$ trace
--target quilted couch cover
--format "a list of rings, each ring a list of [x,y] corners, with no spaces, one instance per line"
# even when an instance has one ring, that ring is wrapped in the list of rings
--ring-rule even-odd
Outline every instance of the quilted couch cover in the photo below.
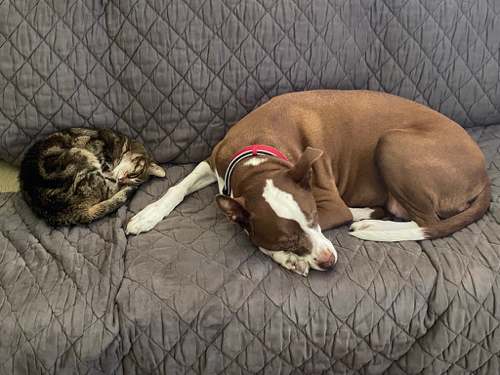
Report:
[[[410,0],[250,1],[216,0],[195,1],[139,0],[4,0],[0,2],[0,158],[19,164],[25,150],[36,140],[56,130],[72,126],[111,127],[142,141],[159,162],[198,162],[207,156],[229,127],[254,108],[280,93],[320,88],[365,89],[389,92],[426,104],[465,126],[485,154],[493,186],[491,208],[482,220],[446,238],[431,241],[391,243],[364,242],[349,236],[345,227],[325,232],[339,251],[340,259],[333,272],[313,272],[306,278],[288,272],[259,252],[239,229],[227,221],[214,204],[215,185],[189,196],[173,213],[149,233],[127,238],[124,233],[125,221],[192,170],[194,164],[166,165],[167,179],[150,181],[117,213],[86,226],[51,228],[33,215],[19,194],[0,194],[0,374],[319,374],[324,373],[355,374],[500,374],[500,124],[500,69],[500,3],[495,0]]]

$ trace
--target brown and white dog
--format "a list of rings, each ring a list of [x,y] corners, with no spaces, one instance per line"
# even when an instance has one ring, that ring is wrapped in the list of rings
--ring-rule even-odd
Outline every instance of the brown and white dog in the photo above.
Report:
[[[127,233],[137,234],[151,229],[174,209],[187,195],[217,181],[221,194],[216,197],[217,204],[229,219],[245,229],[253,243],[283,266],[305,276],[311,267],[318,270],[330,269],[337,262],[337,251],[321,231],[354,221],[350,228],[352,235],[366,240],[385,241],[420,240],[446,236],[481,218],[489,206],[491,189],[484,158],[478,146],[459,125],[437,112],[417,103],[387,94],[365,91],[310,91],[282,95],[271,100],[246,116],[234,126],[214,149],[212,155],[200,164],[181,182],[168,190],[164,196],[138,213],[128,224]],[[386,212],[406,221],[376,220],[387,216]]]

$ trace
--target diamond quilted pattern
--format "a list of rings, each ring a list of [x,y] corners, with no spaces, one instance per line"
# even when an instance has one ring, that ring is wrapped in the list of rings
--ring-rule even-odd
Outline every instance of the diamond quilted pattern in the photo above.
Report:
[[[0,342],[0,368],[3,373],[54,372],[70,369],[85,372],[137,374],[152,373],[303,373],[430,373],[494,373],[499,363],[500,319],[498,305],[500,281],[500,240],[498,236],[499,126],[471,128],[470,133],[484,151],[493,184],[492,207],[484,218],[447,238],[420,242],[383,243],[363,242],[348,235],[344,228],[325,232],[340,252],[339,262],[332,272],[312,272],[307,279],[290,273],[256,250],[247,237],[218,211],[213,199],[217,187],[213,186],[191,195],[152,231],[129,239],[126,253],[122,226],[127,216],[123,207],[116,215],[88,226],[52,231],[34,217],[17,194],[1,196],[0,279],[0,334],[7,339]],[[168,167],[168,179],[152,181],[141,188],[130,204],[130,211],[136,212],[193,169],[193,165]]]
[[[125,277],[147,287],[169,307],[173,326],[178,327],[179,319],[190,328],[179,336],[177,328],[171,337],[177,344],[169,344],[156,359],[147,362],[157,364],[156,371],[165,373],[166,362],[183,373],[202,373],[216,369],[217,373],[265,373],[272,371],[287,373],[327,373],[331,372],[364,373],[488,373],[498,364],[499,348],[493,342],[499,331],[497,300],[500,260],[497,224],[492,215],[447,238],[420,243],[408,242],[393,244],[362,243],[341,229],[326,232],[342,254],[333,274],[315,272],[305,278],[289,273],[255,251],[249,241],[215,209],[213,201],[214,186],[189,197],[152,232],[131,239],[127,260]],[[480,144],[489,162],[495,190],[499,140],[494,131],[495,127],[471,129],[471,134]],[[158,315],[143,314],[136,304],[126,303],[130,320],[124,328],[125,340],[143,319],[155,325],[165,324]],[[138,192],[130,208],[135,211],[159,195],[169,182],[156,181]],[[171,168],[171,176],[176,182],[192,169],[180,166]],[[130,351],[126,358],[134,363],[128,372],[138,374],[143,367]],[[155,261],[142,261],[138,254],[146,254]],[[142,351],[150,348],[132,344],[133,350]],[[144,262],[144,271],[135,270]]]
[[[395,93],[427,104],[466,126],[491,124],[500,121],[498,103],[500,98],[499,25],[500,10],[493,0],[464,3],[451,0],[435,2],[412,0],[401,2],[352,1],[304,2],[287,1],[234,3],[230,1],[210,0],[198,3],[155,1],[113,1],[98,3],[80,0],[27,2],[5,0],[0,6],[0,81],[16,80],[15,85],[0,85],[1,101],[0,112],[10,120],[0,130],[8,137],[0,149],[0,157],[18,164],[23,153],[34,140],[55,130],[70,126],[114,127],[145,142],[158,161],[199,161],[207,156],[229,127],[254,108],[271,97],[285,92],[317,88],[370,89]],[[28,127],[20,115],[29,104],[34,106]]]
[[[55,230],[37,219],[28,208],[23,215],[16,214],[28,207],[18,195],[8,199],[1,199],[2,212],[0,223],[2,229],[0,257],[2,261],[0,268],[1,299],[0,318],[1,343],[0,348],[2,354],[1,373],[29,373],[56,372],[62,368],[71,368],[74,363],[84,372],[94,365],[86,360],[92,358],[104,348],[108,348],[116,336],[118,327],[113,321],[114,309],[110,302],[114,300],[123,276],[123,256],[125,248],[125,236],[119,228],[122,224],[122,219],[116,217],[104,227],[102,221],[85,228],[78,227]],[[11,330],[15,325],[19,329]],[[78,241],[83,236],[85,241]]]

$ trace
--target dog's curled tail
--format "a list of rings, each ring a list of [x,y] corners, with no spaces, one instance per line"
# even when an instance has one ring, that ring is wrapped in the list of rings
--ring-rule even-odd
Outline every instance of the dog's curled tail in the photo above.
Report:
[[[489,207],[491,198],[491,185],[489,181],[484,188],[467,209],[457,214],[433,224],[427,227],[423,228],[425,239],[432,239],[446,236],[455,232],[480,219],[485,214]]]
[[[431,239],[447,236],[459,230],[476,221],[482,217],[489,207],[491,196],[491,187],[489,182],[475,199],[474,199],[466,209],[454,215],[426,226],[420,227],[415,221],[407,222],[382,221],[378,220],[366,220],[357,222],[352,225],[350,235],[365,240],[388,242]]]

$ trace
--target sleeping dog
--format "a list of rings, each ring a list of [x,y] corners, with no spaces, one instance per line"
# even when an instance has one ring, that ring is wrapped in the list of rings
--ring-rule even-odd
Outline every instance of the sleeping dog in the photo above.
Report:
[[[417,103],[387,94],[365,91],[332,91],[326,90],[295,93],[278,96],[249,114],[237,123],[214,149],[210,157],[203,161],[181,182],[168,190],[162,198],[148,206],[131,219],[127,227],[127,234],[138,234],[151,229],[166,216],[189,194],[217,181],[220,193],[216,198],[217,204],[229,219],[242,227],[255,245],[281,265],[302,275],[307,275],[310,269],[329,270],[338,260],[337,251],[321,231],[354,221],[350,228],[352,235],[367,240],[382,241],[422,240],[446,236],[481,218],[489,206],[491,191],[484,158],[478,146],[459,125],[437,112]],[[379,220],[391,215],[405,221]]]

